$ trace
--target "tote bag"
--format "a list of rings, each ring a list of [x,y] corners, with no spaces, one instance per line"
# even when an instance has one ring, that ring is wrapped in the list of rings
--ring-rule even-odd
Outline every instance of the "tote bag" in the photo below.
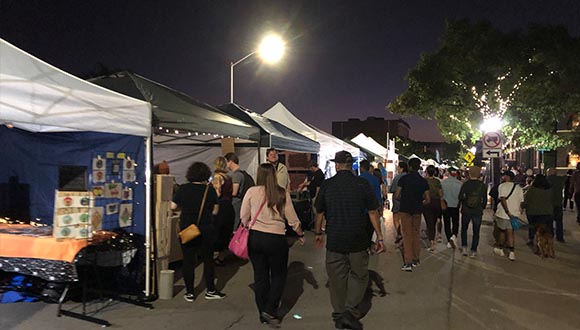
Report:
[[[250,223],[247,227],[240,225],[234,234],[229,244],[228,248],[237,256],[242,259],[247,260],[249,259],[248,245],[249,233],[251,227],[252,227],[266,202],[265,199],[260,206],[259,209]]]

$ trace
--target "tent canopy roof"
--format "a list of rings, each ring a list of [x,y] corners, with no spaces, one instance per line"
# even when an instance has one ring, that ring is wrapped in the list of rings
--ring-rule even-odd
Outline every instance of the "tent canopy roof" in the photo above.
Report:
[[[91,80],[96,84],[127,95],[144,100],[152,104],[153,116],[153,125],[155,129],[155,133],[167,137],[163,141],[171,141],[182,142],[186,140],[196,140],[200,142],[223,137],[241,138],[247,140],[257,141],[259,137],[259,129],[253,126],[226,114],[212,106],[201,102],[161,84],[130,72],[121,72],[110,76],[98,78]],[[184,140],[184,136],[188,133],[197,133]],[[156,137],[156,142],[160,142],[160,138]]]
[[[261,147],[270,147],[278,149],[298,152],[313,153],[318,153],[320,148],[319,143],[295,131],[276,121],[251,111],[236,104],[228,103],[217,107],[228,114],[246,122],[246,123],[260,127],[262,136],[266,138],[262,140]]]
[[[278,102],[271,108],[264,113],[263,116],[279,122],[291,129],[307,137],[320,143],[321,150],[325,150],[333,153],[342,150],[348,151],[355,156],[359,156],[360,150],[356,147],[349,144],[315,127],[301,121],[297,118],[280,102]]]
[[[73,76],[33,56],[0,39],[0,124],[7,124],[26,130],[36,132],[63,132],[86,131],[113,133],[141,136],[149,136],[151,131],[151,121],[150,104],[109,90]]]
[[[351,141],[361,147],[372,152],[375,155],[379,157],[383,160],[387,159],[387,149],[371,138],[362,133],[357,134]]]

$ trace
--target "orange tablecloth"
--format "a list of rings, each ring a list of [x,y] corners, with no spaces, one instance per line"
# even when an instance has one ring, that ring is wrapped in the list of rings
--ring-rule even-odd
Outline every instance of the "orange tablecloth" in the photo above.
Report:
[[[55,260],[60,260],[69,262],[73,262],[77,253],[87,245],[87,240],[67,239],[56,239],[52,237],[38,237],[0,233],[0,257],[29,258],[33,258]],[[8,225],[11,226],[28,226],[26,225]],[[4,224],[0,224],[0,226],[9,226]]]

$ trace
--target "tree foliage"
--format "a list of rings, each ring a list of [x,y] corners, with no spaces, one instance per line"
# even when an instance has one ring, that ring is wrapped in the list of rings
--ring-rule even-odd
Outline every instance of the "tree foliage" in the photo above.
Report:
[[[417,66],[407,73],[408,89],[387,107],[390,111],[403,115],[417,115],[424,118],[437,120],[441,132],[448,141],[457,141],[468,147],[481,137],[480,126],[485,118],[496,117],[502,118],[505,125],[502,130],[508,139],[516,139],[520,146],[531,145],[551,149],[571,142],[555,135],[556,122],[572,113],[578,113],[580,109],[580,39],[571,37],[564,27],[532,26],[525,30],[501,32],[486,22],[471,23],[466,20],[448,22],[441,46],[436,52],[422,54]]]

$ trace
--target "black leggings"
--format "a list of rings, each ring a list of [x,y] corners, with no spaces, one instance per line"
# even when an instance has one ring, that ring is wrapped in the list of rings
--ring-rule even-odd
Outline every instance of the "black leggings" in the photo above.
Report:
[[[215,275],[215,265],[213,259],[213,248],[215,240],[213,233],[205,233],[199,237],[185,244],[181,244],[183,255],[183,277],[187,293],[194,294],[195,267],[197,263],[198,254],[204,265],[203,275],[206,283],[206,289],[209,291],[215,291],[215,285],[214,281]]]
[[[287,269],[289,249],[285,235],[280,235],[251,230],[248,243],[249,249],[249,255],[254,271],[254,283],[255,301],[260,313],[265,312],[271,315],[277,316],[278,307],[284,290],[287,276]]]

